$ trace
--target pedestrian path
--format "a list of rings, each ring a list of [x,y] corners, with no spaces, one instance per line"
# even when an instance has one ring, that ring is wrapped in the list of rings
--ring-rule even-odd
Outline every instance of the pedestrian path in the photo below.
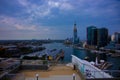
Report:
[[[38,78],[38,80],[68,80],[73,80],[72,75],[59,75],[55,76],[52,76],[48,78]],[[24,80],[37,80],[36,78],[27,78]],[[76,80],[81,80],[77,75],[76,78],[77,76]]]
[[[39,75],[38,80],[73,80],[73,72],[75,74],[76,78],[76,80],[83,80],[79,78],[81,78],[81,76],[79,76],[78,72],[75,72],[77,71],[72,69],[74,68],[69,65],[55,65],[57,66],[53,66],[52,69],[48,70],[48,71],[34,70],[25,70],[21,71],[22,75],[23,73],[25,77],[25,80],[37,80],[36,76],[34,75],[38,74]]]

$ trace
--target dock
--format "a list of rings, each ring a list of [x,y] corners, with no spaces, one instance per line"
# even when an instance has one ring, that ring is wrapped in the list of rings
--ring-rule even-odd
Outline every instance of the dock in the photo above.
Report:
[[[103,62],[105,63],[100,64],[100,66],[98,66],[99,69],[104,70],[112,66],[112,64],[107,62]]]

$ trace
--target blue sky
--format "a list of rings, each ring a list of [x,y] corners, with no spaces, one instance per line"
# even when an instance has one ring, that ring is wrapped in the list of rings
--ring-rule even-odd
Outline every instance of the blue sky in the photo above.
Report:
[[[115,32],[120,32],[120,0],[0,0],[0,40],[11,39],[49,39],[47,38],[54,39],[64,39],[68,37],[72,37],[73,35],[73,25],[76,20],[78,32],[78,35],[82,41],[86,39],[86,27],[93,25],[97,26],[98,28],[103,27],[104,27],[108,28],[109,32],[110,35],[114,33]]]

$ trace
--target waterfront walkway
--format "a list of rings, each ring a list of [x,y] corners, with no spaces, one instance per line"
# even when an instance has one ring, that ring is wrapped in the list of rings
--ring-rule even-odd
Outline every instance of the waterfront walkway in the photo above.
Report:
[[[55,66],[51,66],[53,67],[49,69],[51,70],[46,71],[36,70],[24,70],[20,72],[20,73],[24,74],[25,78],[25,80],[36,80],[36,76],[34,75],[39,74],[39,76],[38,80],[73,80],[73,76],[72,78],[74,72],[76,75],[76,80],[82,80],[79,75],[77,71],[76,73],[76,70],[73,70],[73,68],[69,66],[63,65],[57,65]]]

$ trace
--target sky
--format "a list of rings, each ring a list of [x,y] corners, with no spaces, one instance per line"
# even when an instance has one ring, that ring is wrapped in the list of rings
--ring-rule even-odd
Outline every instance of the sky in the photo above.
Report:
[[[0,0],[0,40],[13,40],[36,39],[64,39],[73,37],[73,30],[74,24],[76,21],[78,32],[78,37],[82,40],[86,40],[86,27],[93,25],[98,27],[99,28],[104,27],[108,28],[109,32],[109,35],[113,34],[115,32],[120,32],[120,0]]]

